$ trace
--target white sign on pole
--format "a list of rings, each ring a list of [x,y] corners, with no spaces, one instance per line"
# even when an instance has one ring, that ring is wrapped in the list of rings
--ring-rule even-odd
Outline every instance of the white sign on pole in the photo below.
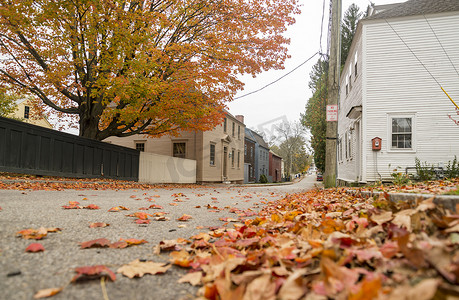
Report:
[[[338,105],[327,105],[326,116],[326,120],[327,122],[338,121]]]

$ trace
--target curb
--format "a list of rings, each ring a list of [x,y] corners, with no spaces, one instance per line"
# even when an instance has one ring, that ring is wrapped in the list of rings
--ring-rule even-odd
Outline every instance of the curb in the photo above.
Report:
[[[450,210],[456,213],[456,207],[459,203],[459,196],[451,195],[424,194],[402,193],[396,193],[376,192],[366,191],[350,190],[345,191],[350,194],[359,194],[366,198],[383,196],[388,195],[390,201],[396,202],[401,201],[411,202],[415,203],[416,200],[425,200],[429,199],[433,197],[434,199],[433,203],[441,205],[445,208]]]
[[[235,184],[231,186],[235,187],[259,187],[276,186],[282,186],[291,185],[295,183],[293,182],[287,182],[283,183],[279,183],[275,184],[271,183],[261,184],[241,184],[239,185]]]

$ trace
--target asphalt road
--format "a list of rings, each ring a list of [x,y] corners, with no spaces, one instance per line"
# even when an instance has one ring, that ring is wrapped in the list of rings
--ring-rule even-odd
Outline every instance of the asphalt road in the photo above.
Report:
[[[221,217],[237,217],[228,210],[233,207],[243,210],[249,209],[257,211],[263,207],[260,201],[275,201],[287,193],[295,193],[311,188],[316,184],[314,176],[308,176],[300,182],[291,185],[252,187],[228,187],[163,189],[118,191],[108,190],[21,191],[11,190],[0,190],[0,278],[0,299],[32,299],[35,293],[42,289],[66,286],[64,290],[51,299],[104,299],[102,286],[100,280],[87,281],[83,283],[69,283],[75,274],[75,267],[94,265],[105,265],[115,272],[119,267],[136,259],[142,259],[160,262],[168,262],[167,254],[158,256],[153,253],[153,249],[160,241],[181,238],[188,238],[197,233],[207,231],[200,226],[222,226]],[[186,274],[186,270],[174,266],[165,274],[132,279],[117,274],[117,281],[105,283],[105,288],[109,299],[192,299],[198,289],[190,285],[176,283],[182,274]],[[49,233],[45,239],[39,241],[45,248],[45,252],[31,253],[25,252],[26,247],[35,240],[26,240],[16,236],[16,232],[24,229],[41,227],[51,228],[56,227],[63,230],[58,233]],[[106,238],[113,242],[127,238],[144,239],[149,243],[122,249],[97,248],[81,249],[79,243],[99,238]],[[153,221],[149,224],[138,225],[134,222],[134,218],[125,216],[140,211],[152,213],[162,211],[167,213],[168,221]],[[82,209],[63,209],[62,205],[68,205],[70,201],[78,201],[82,207],[93,203],[101,208],[96,210]],[[105,222],[111,225],[103,228],[89,228],[89,224],[94,222]],[[127,207],[131,211],[107,212],[110,208],[121,205]],[[138,210],[153,204],[162,205],[162,210]],[[192,219],[184,223],[176,220],[184,214],[192,215]],[[208,204],[217,206],[219,210],[206,208]]]

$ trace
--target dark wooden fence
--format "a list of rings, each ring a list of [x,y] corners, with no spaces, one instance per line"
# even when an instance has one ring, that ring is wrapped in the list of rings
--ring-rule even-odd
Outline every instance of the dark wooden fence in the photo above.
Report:
[[[6,118],[0,117],[0,171],[26,174],[60,176],[82,178],[109,178],[138,181],[139,167],[139,150],[132,149],[84,138]]]

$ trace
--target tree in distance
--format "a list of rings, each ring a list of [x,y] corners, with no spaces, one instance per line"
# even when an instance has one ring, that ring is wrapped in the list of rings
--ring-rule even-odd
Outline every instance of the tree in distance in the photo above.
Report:
[[[0,13],[0,54],[3,59],[0,65],[0,84],[20,94],[31,93],[38,97],[49,111],[61,117],[73,116],[73,123],[79,125],[79,135],[98,140],[113,136],[121,137],[136,134],[158,135],[186,130],[204,130],[212,128],[221,122],[225,105],[244,84],[236,77],[241,74],[255,75],[265,70],[283,68],[283,63],[288,57],[286,46],[290,41],[282,35],[288,26],[294,23],[294,15],[299,13],[298,0],[136,0],[132,1],[110,0],[11,0],[2,2]]]

